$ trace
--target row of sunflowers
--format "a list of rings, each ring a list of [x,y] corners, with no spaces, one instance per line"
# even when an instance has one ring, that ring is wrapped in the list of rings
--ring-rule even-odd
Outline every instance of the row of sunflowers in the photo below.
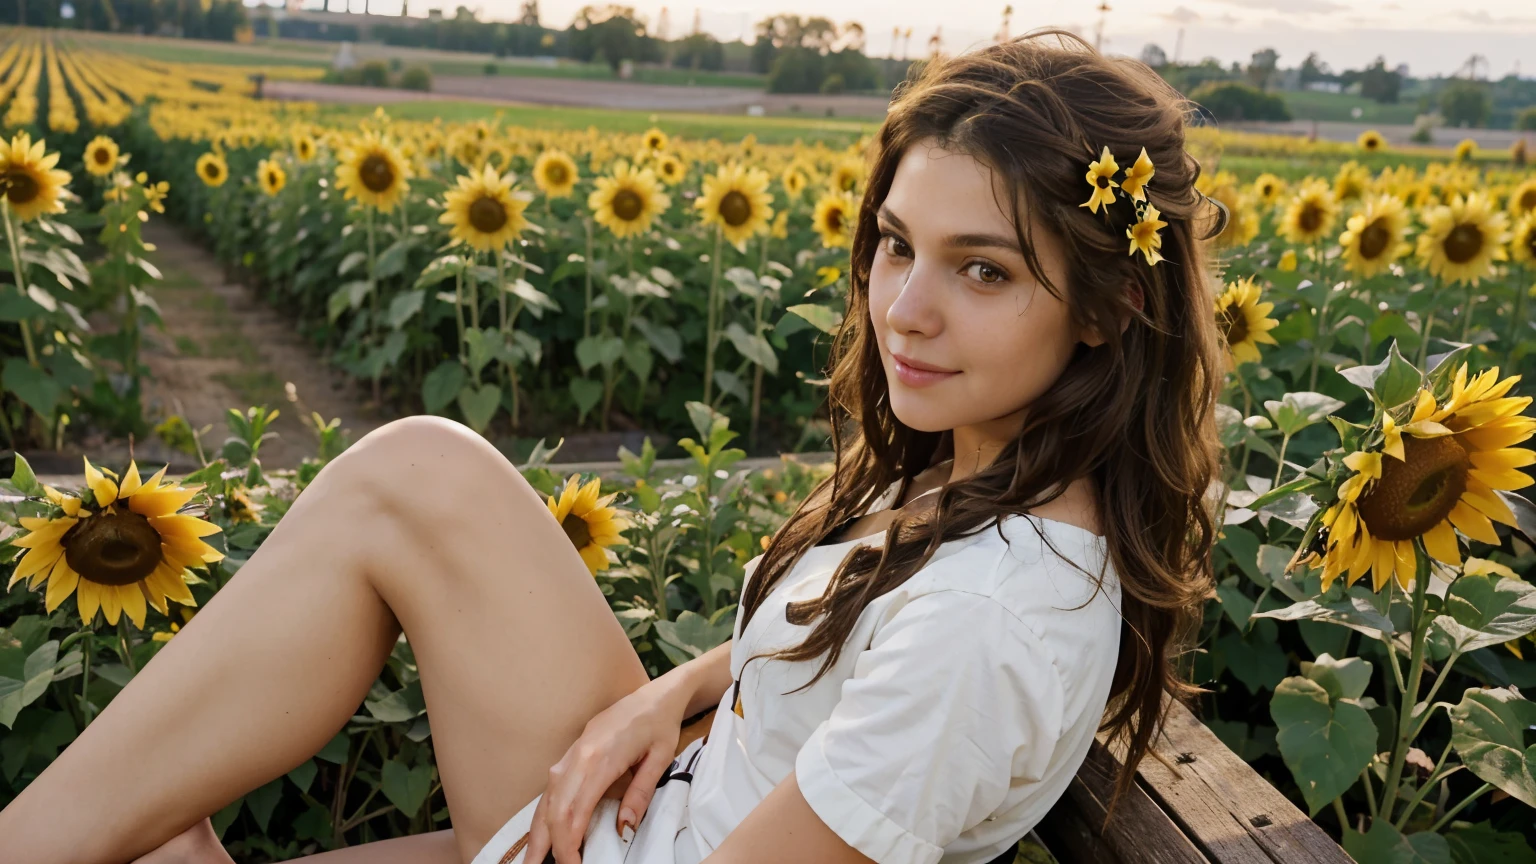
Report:
[[[1533,751],[1524,739],[1536,716],[1519,689],[1536,686],[1533,536],[1529,397],[1515,394],[1535,342],[1528,310],[1536,280],[1536,179],[1513,160],[1477,159],[1470,146],[1439,160],[1396,152],[1367,135],[1324,174],[1315,159],[1276,155],[1255,172],[1210,172],[1200,188],[1231,214],[1218,245],[1224,276],[1212,306],[1232,351],[1220,427],[1228,450],[1215,592],[1189,674],[1208,689],[1206,720],[1222,739],[1331,827],[1358,861],[1389,861],[1407,844],[1428,860],[1491,862],[1532,847]],[[848,236],[864,172],[856,149],[676,140],[658,128],[642,136],[526,129],[492,121],[454,124],[347,118],[240,102],[192,109],[161,101],[136,110],[124,126],[68,145],[104,195],[125,196],[200,229],[224,258],[245,268],[363,380],[486,429],[624,409],[659,426],[675,407],[698,436],[681,443],[696,464],[678,477],[654,469],[654,451],[622,455],[621,527],[589,478],[577,478],[550,505],[557,522],[592,515],[582,553],[653,675],[728,638],[743,566],[814,476],[788,463],[783,479],[736,469],[727,413],[755,426],[763,400],[792,418],[815,411],[813,336],[840,326]],[[12,576],[0,615],[10,641],[0,640],[0,710],[19,760],[0,763],[12,788],[37,772],[197,608],[159,574],[166,564],[203,604],[263,540],[315,468],[268,478],[258,462],[267,411],[231,412],[232,448],[185,483],[206,486],[189,503],[223,530],[187,541],[122,525],[110,536],[148,549],[131,580],[88,566],[83,538],[137,514],[131,465],[102,505],[94,473],[77,496],[41,488],[23,471],[5,491]],[[233,803],[217,821],[245,854],[274,856],[445,825],[415,666],[403,641],[358,718],[307,766]],[[11,146],[5,169],[38,178],[36,195],[4,208],[22,244],[53,251],[70,200],[44,148]],[[1090,169],[1085,202],[1106,182],[1157,189],[1132,153],[1109,154]],[[1156,253],[1156,213],[1127,238],[1128,254]],[[552,499],[560,483],[537,454],[524,469]],[[69,298],[45,266],[26,287]],[[368,819],[368,795],[382,793],[394,809]],[[62,313],[46,348],[72,344]],[[340,445],[317,417],[324,459]],[[349,757],[378,770],[357,782]],[[361,757],[367,737],[386,743]]]

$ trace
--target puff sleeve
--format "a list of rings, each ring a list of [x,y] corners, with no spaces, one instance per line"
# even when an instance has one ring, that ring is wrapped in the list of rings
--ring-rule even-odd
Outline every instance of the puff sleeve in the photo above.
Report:
[[[868,649],[861,652],[829,718],[818,726],[796,755],[796,782],[809,805],[841,839],[879,864],[935,864],[946,845],[996,811],[1013,785],[1039,781],[1044,776],[1064,729],[1065,699],[1063,680],[1050,650],[1016,614],[990,596],[948,589],[912,599],[877,630]]]

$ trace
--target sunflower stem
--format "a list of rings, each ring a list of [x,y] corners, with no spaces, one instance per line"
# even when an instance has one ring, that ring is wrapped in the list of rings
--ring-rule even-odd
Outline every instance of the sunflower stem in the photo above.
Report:
[[[1460,651],[1454,651],[1443,664],[1424,699],[1425,703],[1432,703],[1440,687],[1446,679],[1451,668],[1460,655]],[[1411,741],[1416,738],[1428,722],[1432,714],[1432,710],[1428,707],[1423,715],[1417,722],[1409,737]]]
[[[503,341],[507,338],[509,331],[509,323],[506,300],[505,262],[502,249],[491,252],[496,264],[497,283],[496,290],[498,309],[499,330]],[[500,365],[501,377],[500,385],[505,387],[510,376],[509,364],[503,359]]]
[[[88,694],[93,646],[94,631],[87,626],[83,640],[82,680],[80,695],[82,718],[82,728],[89,725],[92,719]]]
[[[1402,813],[1393,825],[1401,831],[1406,825],[1414,811],[1435,786],[1443,779],[1441,772],[1445,762],[1452,749],[1449,738],[1440,756],[1429,775],[1420,786],[1413,797],[1407,800]],[[1445,776],[1450,776],[1448,771]]]
[[[1409,746],[1412,740],[1413,708],[1418,702],[1418,694],[1425,657],[1426,634],[1429,621],[1426,613],[1429,570],[1429,558],[1422,548],[1415,548],[1416,569],[1411,604],[1411,633],[1409,671],[1398,715],[1398,734],[1394,744],[1379,811],[1375,817],[1390,820],[1396,801]]]
[[[461,267],[455,275],[455,313],[458,336],[458,356],[460,363],[467,367],[467,358],[465,352],[465,324],[463,310],[464,303],[463,290],[463,268]]]
[[[119,636],[122,642],[124,659],[125,663],[131,671],[137,671],[131,651],[132,647],[126,612],[119,619]]]
[[[1485,793],[1495,788],[1492,783],[1485,782],[1454,807],[1450,809],[1427,830],[1432,833],[1437,832],[1453,818],[1459,812]]]
[[[762,386],[764,370],[760,364],[754,364],[752,399],[749,430],[749,447],[752,452],[757,452]],[[759,281],[754,313],[754,337],[761,336],[763,307],[765,290],[761,283],[767,265],[771,233],[763,237],[759,266],[757,274]]]
[[[1377,801],[1373,785],[1371,779],[1370,769],[1368,765],[1361,773],[1361,780],[1364,790],[1367,802],[1368,813],[1376,813]]]
[[[1339,823],[1342,838],[1344,830],[1349,827],[1348,817],[1342,803],[1342,795],[1334,798],[1332,802],[1332,806]]]
[[[1509,334],[1506,340],[1506,345],[1504,367],[1509,368],[1513,361],[1513,353],[1519,345],[1519,337],[1526,324],[1523,315],[1525,302],[1531,289],[1525,287],[1523,278],[1516,282],[1515,288],[1516,294],[1510,325]]]
[[[1283,433],[1281,446],[1278,452],[1278,462],[1275,475],[1272,484],[1272,488],[1280,485],[1285,461],[1285,453],[1288,446],[1289,438],[1291,437],[1289,433]]]
[[[1442,284],[1437,279],[1431,289],[1431,300],[1428,307],[1430,312],[1426,317],[1420,334],[1421,338],[1416,365],[1423,371],[1426,360],[1428,345],[1434,326],[1439,292]]]
[[[18,291],[23,296],[28,295],[24,269],[12,216],[12,209],[7,198],[3,202],[5,227],[11,255],[13,273]],[[30,329],[30,322],[25,319],[19,322],[25,351],[30,366],[37,367],[39,364]]]
[[[376,281],[375,209],[370,206],[365,208],[366,216],[366,229],[370,309],[369,322],[369,342],[377,348],[380,285]],[[375,404],[380,403],[381,377],[382,370],[374,374],[372,382],[373,397]]]
[[[712,268],[711,281],[707,297],[707,324],[703,402],[711,405],[712,381],[714,366],[715,331],[716,325],[715,312],[716,298],[721,272],[721,258],[723,246],[723,235],[720,225],[715,225],[715,243],[713,256],[711,260]]]
[[[584,216],[582,220],[585,236],[584,280],[585,300],[583,315],[583,338],[590,338],[591,334],[592,286],[592,277],[591,272],[593,249],[593,231],[590,219]]]
[[[1476,301],[1474,286],[1469,283],[1466,290],[1462,313],[1462,323],[1459,341],[1466,342],[1469,333]]]

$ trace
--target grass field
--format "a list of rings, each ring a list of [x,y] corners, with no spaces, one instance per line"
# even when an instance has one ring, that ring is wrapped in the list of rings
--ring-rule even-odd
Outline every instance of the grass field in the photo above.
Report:
[[[800,140],[806,143],[822,142],[835,148],[855,142],[863,134],[874,132],[879,124],[866,122],[765,117],[761,118],[730,115],[635,111],[556,106],[508,105],[479,102],[442,100],[421,100],[388,104],[385,109],[393,119],[429,121],[439,117],[445,122],[460,122],[501,117],[506,124],[552,129],[583,129],[592,125],[605,132],[638,134],[653,126],[661,126],[670,134],[697,139],[717,138],[723,141],[736,141],[751,133],[764,144],[787,144]],[[360,118],[373,111],[368,105],[332,105],[326,111],[332,116],[352,114]]]
[[[1411,125],[1418,114],[1416,100],[1405,100],[1395,104],[1382,104],[1357,95],[1308,91],[1289,91],[1281,94],[1295,119],[1306,120],[1376,123],[1386,125]],[[1358,107],[1362,112],[1359,118],[1353,117],[1352,110]]]
[[[249,45],[151,37],[128,39],[107,37],[111,40],[101,46],[119,52],[172,62],[224,65],[292,65],[328,68],[340,44],[296,39],[261,39]],[[614,81],[615,75],[606,64],[585,64],[563,59],[552,65],[525,58],[496,58],[490,55],[393,46],[376,43],[353,44],[354,56],[360,61],[376,60],[399,61],[403,66],[424,65],[436,75],[485,76],[488,63],[494,67],[496,75],[525,77]],[[649,84],[740,87],[750,89],[764,89],[765,77],[753,74],[699,71],[661,67],[637,66],[631,80]],[[70,35],[85,43],[104,39],[100,35],[83,33]]]

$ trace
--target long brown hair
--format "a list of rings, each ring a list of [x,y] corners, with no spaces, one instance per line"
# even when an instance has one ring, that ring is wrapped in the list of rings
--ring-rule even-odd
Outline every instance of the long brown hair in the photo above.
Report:
[[[1126,762],[1115,782],[1111,813],[1164,720],[1164,692],[1188,704],[1202,690],[1182,680],[1174,661],[1193,637],[1212,583],[1210,554],[1216,530],[1207,495],[1222,463],[1213,414],[1224,375],[1213,307],[1215,291],[1203,240],[1222,230],[1226,214],[1193,189],[1200,165],[1183,149],[1188,103],[1143,63],[1101,55],[1073,34],[1052,29],[956,57],[931,60],[899,86],[872,150],[872,164],[855,229],[847,315],[831,346],[829,408],[836,466],[773,536],[741,600],[742,628],[801,555],[899,480],[904,496],[914,475],[952,454],[952,432],[917,432],[892,414],[880,353],[869,322],[868,277],[880,235],[875,218],[907,147],[934,138],[946,149],[969,154],[1006,178],[1020,246],[1035,278],[1068,306],[1074,322],[1097,327],[1107,341],[1093,348],[1082,342],[1058,380],[1029,406],[1022,428],[990,465],[940,489],[932,515],[894,519],[881,547],[857,547],[839,566],[822,596],[790,605],[791,620],[804,626],[820,618],[802,645],[763,656],[791,662],[827,657],[811,683],[830,670],[865,606],[915,575],[943,542],[968,536],[1052,500],[1080,477],[1091,478],[1109,555],[1122,587],[1120,653],[1101,730],[1125,744]],[[1127,228],[1137,218],[1124,200],[1094,215],[1079,205],[1088,198],[1087,167],[1107,144],[1121,166],[1130,166],[1144,146],[1157,171],[1146,193],[1165,219],[1160,265],[1127,254]],[[1058,235],[1068,265],[1065,292],[1048,280],[1030,242],[1032,222]]]

